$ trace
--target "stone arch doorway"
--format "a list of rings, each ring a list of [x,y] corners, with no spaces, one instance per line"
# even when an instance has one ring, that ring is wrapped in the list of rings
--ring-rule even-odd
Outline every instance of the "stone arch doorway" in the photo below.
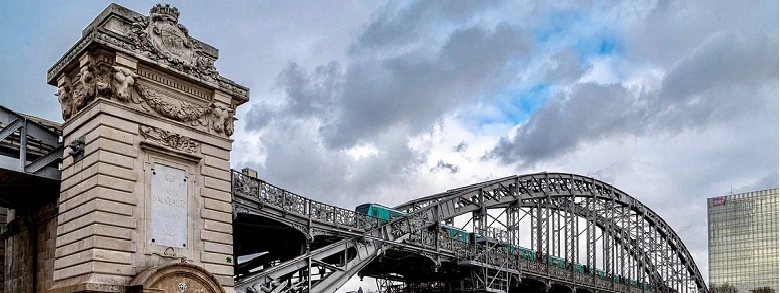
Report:
[[[177,263],[163,266],[150,268],[136,275],[130,283],[128,292],[139,293],[225,293],[224,289],[212,274],[199,266],[183,263]]]

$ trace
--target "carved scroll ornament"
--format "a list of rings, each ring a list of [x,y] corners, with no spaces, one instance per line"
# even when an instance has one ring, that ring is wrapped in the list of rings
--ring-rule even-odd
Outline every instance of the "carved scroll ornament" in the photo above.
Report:
[[[150,126],[140,125],[139,128],[140,132],[147,142],[149,142],[176,150],[191,153],[197,152],[198,147],[198,143],[194,142],[191,138]]]

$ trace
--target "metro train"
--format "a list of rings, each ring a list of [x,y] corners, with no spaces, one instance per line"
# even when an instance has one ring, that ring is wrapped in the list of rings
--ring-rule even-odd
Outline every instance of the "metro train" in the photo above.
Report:
[[[573,264],[575,272],[584,273],[590,273],[589,269],[585,266],[581,264],[568,262],[561,258],[556,256],[540,256],[534,250],[510,244],[501,246],[502,251],[511,255],[519,255],[520,258],[531,261],[537,261],[561,268],[570,268]],[[377,204],[364,204],[356,207],[356,212],[380,219],[382,225],[397,217],[401,217],[405,213]],[[649,284],[644,282],[640,284],[637,280],[624,278],[620,275],[616,274],[608,274],[602,270],[598,269],[594,273],[600,278],[606,280],[610,279],[616,283],[620,283],[647,290],[650,288]],[[441,227],[450,237],[458,241],[466,243],[472,243],[472,239],[468,231],[445,225]]]

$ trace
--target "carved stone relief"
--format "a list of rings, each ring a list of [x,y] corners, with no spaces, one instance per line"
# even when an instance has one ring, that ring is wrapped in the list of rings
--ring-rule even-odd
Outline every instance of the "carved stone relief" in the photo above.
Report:
[[[94,62],[95,93],[95,97],[110,97],[112,93],[111,92],[112,72],[114,55],[110,53],[100,50],[93,55],[94,59],[93,64]]]
[[[95,74],[93,66],[89,65],[81,68],[78,74],[78,91],[74,99],[73,104],[76,113],[94,99],[96,91],[95,84],[96,86]]]
[[[135,276],[129,283],[129,287],[136,288],[141,292],[182,292],[219,293],[225,293],[225,289],[221,286],[216,278],[209,272],[205,269],[195,265],[183,263],[174,263],[169,265],[153,267],[146,269]]]
[[[142,125],[139,125],[140,132],[147,142],[150,142],[158,145],[167,147],[172,149],[189,153],[195,153],[198,149],[198,144],[190,138],[154,127]]]
[[[131,97],[131,93],[128,91],[128,87],[133,86],[135,82],[136,74],[132,70],[122,67],[112,66],[113,79],[111,83],[112,95],[113,96],[122,101],[129,101]]]
[[[104,74],[107,78],[105,82],[97,82],[96,71],[93,66],[83,66],[76,76],[77,80],[74,86],[69,86],[73,84],[67,79],[55,94],[61,104],[63,119],[69,119],[97,98],[115,99],[121,102],[137,105],[145,112],[154,112],[160,116],[180,122],[188,123],[203,130],[231,136],[234,131],[235,110],[227,105],[219,103],[212,103],[207,106],[172,98],[155,90],[150,86],[137,81],[137,74],[130,69],[119,66],[113,66],[107,71],[111,74]]]
[[[178,23],[179,10],[168,5],[157,4],[150,11],[150,16],[137,16],[127,36],[135,47],[146,52],[146,57],[154,60],[166,62],[170,66],[178,70],[209,80],[214,80],[219,76],[213,60],[205,55],[199,42],[190,36],[186,27]]]
[[[162,116],[171,119],[182,122],[193,122],[193,125],[199,124],[204,126],[206,122],[201,119],[202,117],[211,112],[210,107],[196,105],[188,102],[179,100],[176,103],[169,101],[162,95],[150,88],[150,87],[140,83],[135,83],[134,87],[146,105]]]
[[[218,104],[214,103],[211,110],[212,114],[212,129],[219,133],[223,133],[229,136],[233,135],[233,115],[235,111],[223,105]]]
[[[248,99],[248,89],[220,76],[213,64],[217,57],[211,48],[203,48],[203,44],[190,36],[186,27],[178,23],[179,9],[166,5],[158,4],[151,8],[149,17],[137,14],[132,23],[123,20],[129,29],[123,35],[113,31],[114,37],[109,40],[101,37],[108,31],[98,26],[86,36],[48,72],[50,80],[54,72],[65,79],[59,86],[56,95],[61,104],[63,119],[68,120],[97,99],[112,99],[148,113],[152,113],[179,122],[187,123],[199,130],[229,136],[234,133],[235,112],[233,103],[214,102],[214,86],[240,101]],[[117,46],[123,51],[128,50],[152,60],[161,63],[169,69],[199,80],[206,84],[195,84],[146,69],[139,64],[138,70],[115,64]],[[65,66],[86,57],[88,62],[74,69]],[[87,46],[91,41],[104,45],[96,50],[87,51]],[[183,99],[177,98],[182,93],[189,96]],[[172,87],[171,92],[166,92],[167,87]],[[155,86],[162,85],[165,89]]]
[[[141,103],[147,111],[152,110],[164,117],[172,119],[181,122],[188,122],[194,126],[207,126],[216,133],[231,136],[234,131],[234,119],[235,110],[223,104],[213,103],[209,106],[203,106],[184,101],[171,99],[167,98],[148,86],[141,83],[135,82],[134,87],[141,98],[137,103]]]
[[[61,105],[62,113],[63,120],[67,120],[72,116],[74,111],[73,108],[73,97],[71,81],[66,78],[64,84],[58,88],[56,95]]]

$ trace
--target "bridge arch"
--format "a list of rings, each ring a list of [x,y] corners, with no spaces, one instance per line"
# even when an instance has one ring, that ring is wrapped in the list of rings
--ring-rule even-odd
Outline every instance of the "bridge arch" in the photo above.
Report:
[[[535,241],[532,237],[533,248],[542,255],[555,255],[550,247],[566,247],[561,255],[567,262],[576,263],[580,254],[579,245],[566,236],[575,233],[587,233],[585,240],[586,265],[591,269],[593,290],[604,290],[608,287],[596,280],[596,229],[599,233],[604,273],[630,277],[634,280],[644,280],[652,285],[652,292],[707,292],[706,286],[691,256],[678,236],[657,214],[636,199],[604,182],[586,176],[564,173],[542,173],[512,176],[482,182],[413,200],[395,208],[407,213],[388,222],[361,228],[359,216],[347,210],[327,206],[274,187],[262,181],[251,183],[236,172],[234,176],[234,200],[240,205],[252,204],[244,201],[248,196],[261,205],[309,218],[310,224],[333,221],[335,227],[347,228],[344,240],[316,249],[305,255],[237,281],[237,289],[249,292],[254,288],[276,283],[292,272],[312,264],[321,264],[327,256],[349,249],[357,252],[354,258],[337,266],[322,264],[331,271],[315,283],[301,279],[296,283],[289,282],[287,286],[311,288],[314,292],[335,290],[352,275],[356,274],[377,256],[394,247],[406,247],[423,237],[423,232],[461,215],[471,214],[476,223],[475,230],[487,227],[488,210],[495,209],[517,210],[525,209],[535,223]],[[562,219],[568,223],[583,222],[584,229],[550,229],[550,222],[560,228]],[[574,275],[573,269],[570,276],[573,281],[588,286],[588,280]],[[421,251],[435,253],[439,251],[420,246]]]
[[[406,223],[395,223],[396,228],[413,230],[434,224],[436,219],[443,221],[468,213],[477,214],[487,209],[496,208],[506,208],[513,205],[534,209],[538,211],[563,210],[587,219],[589,227],[598,227],[619,245],[627,249],[634,260],[655,284],[658,289],[664,290],[708,292],[706,285],[691,255],[677,234],[663,219],[637,199],[603,181],[581,175],[566,173],[545,173],[510,176],[478,183],[407,202],[394,208],[407,213],[406,217],[397,219]],[[536,247],[546,253],[544,244]],[[589,256],[596,251],[588,251]],[[589,263],[593,268],[595,263]]]

